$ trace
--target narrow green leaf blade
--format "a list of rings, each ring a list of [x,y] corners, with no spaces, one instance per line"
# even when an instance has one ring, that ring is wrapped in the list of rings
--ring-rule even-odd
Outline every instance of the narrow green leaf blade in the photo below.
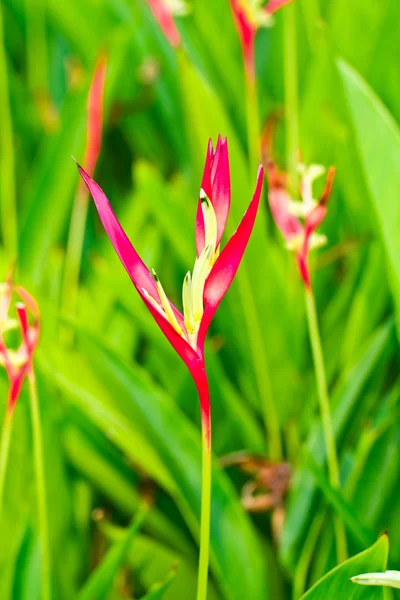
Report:
[[[109,593],[112,587],[114,579],[120,568],[130,548],[131,543],[138,532],[145,518],[147,511],[147,507],[141,507],[137,513],[132,523],[124,536],[121,540],[111,547],[104,559],[95,571],[91,575],[85,584],[78,597],[79,600],[104,600]]]

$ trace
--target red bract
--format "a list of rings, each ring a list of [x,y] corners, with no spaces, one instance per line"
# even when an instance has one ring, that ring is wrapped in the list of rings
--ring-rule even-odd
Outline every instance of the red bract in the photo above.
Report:
[[[174,11],[173,11],[171,3],[166,0],[148,0],[148,3],[154,16],[165,36],[172,47],[178,47],[180,43],[180,35],[175,25],[173,18]]]
[[[255,37],[257,32],[260,27],[269,25],[272,15],[279,9],[293,0],[271,0],[264,6],[262,6],[262,1],[256,0],[230,0],[232,10],[236,26],[239,36],[247,75],[254,80],[255,72],[254,55]]]
[[[107,63],[105,55],[100,55],[96,63],[88,96],[87,109],[88,116],[87,125],[86,147],[83,162],[88,173],[93,175],[101,148],[102,138],[102,125],[103,107],[105,82]]]
[[[13,286],[9,279],[2,287],[1,295],[0,316],[0,362],[5,368],[9,379],[8,412],[12,412],[18,399],[25,376],[29,373],[32,363],[33,355],[39,339],[39,313],[36,301],[33,298],[25,289],[20,286]],[[16,328],[14,327],[19,327],[21,338],[20,344],[16,350],[7,348],[4,338],[4,334],[7,330]],[[9,311],[13,293],[19,298],[16,308],[18,320],[16,324],[9,316]],[[32,317],[32,324],[29,323],[29,319],[28,310]]]
[[[302,201],[301,211],[305,223],[301,222],[297,215],[298,211],[294,210],[294,206],[286,187],[286,178],[284,174],[279,172],[273,160],[268,160],[267,165],[267,171],[269,186],[269,203],[273,217],[287,243],[288,248],[295,251],[299,272],[307,289],[311,284],[308,263],[309,251],[320,244],[322,238],[314,233],[325,217],[327,212],[327,204],[332,188],[335,171],[333,167],[329,168],[324,190],[318,202],[314,202],[312,196],[311,182],[307,175],[303,177],[300,186]]]
[[[83,161],[86,171],[93,176],[101,148],[102,140],[102,129],[104,94],[107,61],[105,55],[100,55],[96,63],[93,74],[92,80],[90,85],[87,103],[87,127],[85,147]],[[79,188],[79,195],[86,198],[88,191],[81,180]]]
[[[196,219],[196,238],[197,256],[192,275],[187,272],[183,287],[183,315],[168,299],[155,272],[151,273],[140,258],[119,223],[103,191],[78,164],[78,168],[92,196],[104,227],[120,259],[143,301],[159,326],[176,351],[186,364],[196,384],[200,398],[203,421],[209,425],[209,415],[210,409],[204,359],[204,344],[206,333],[219,304],[233,281],[251,233],[259,204],[264,170],[259,166],[256,187],[252,200],[237,229],[220,253],[220,241],[226,225],[230,203],[230,182],[227,141],[219,137],[215,151],[210,140],[208,147]]]

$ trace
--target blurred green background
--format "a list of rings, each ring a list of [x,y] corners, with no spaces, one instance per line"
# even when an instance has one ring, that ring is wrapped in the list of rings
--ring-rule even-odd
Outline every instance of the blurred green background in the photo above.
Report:
[[[180,565],[163,597],[167,600],[195,598],[200,501],[201,446],[198,401],[191,378],[144,308],[90,205],[85,232],[78,289],[64,289],[65,253],[78,177],[71,155],[81,161],[86,133],[86,100],[98,53],[107,53],[103,144],[95,176],[109,198],[135,246],[149,267],[155,267],[169,296],[180,306],[181,283],[195,256],[194,219],[208,137],[227,136],[231,160],[232,207],[227,229],[232,233],[250,199],[257,172],[248,166],[244,75],[241,51],[228,0],[192,0],[190,15],[176,20],[184,45],[178,53],[169,46],[144,0],[0,0],[3,28],[0,38],[0,143],[1,269],[3,280],[18,249],[17,278],[38,300],[42,317],[42,337],[35,361],[43,420],[55,599],[71,600],[121,537],[144,497],[153,499],[152,507],[124,555],[110,594],[84,597],[141,598],[154,582],[166,580],[173,564]],[[312,257],[312,269],[330,388],[343,485],[341,494],[331,495],[324,468],[324,451],[301,284],[296,267],[270,217],[265,189],[259,216],[238,277],[220,307],[208,336],[207,357],[211,389],[215,464],[213,479],[210,600],[296,599],[336,563],[331,515],[337,512],[346,524],[350,555],[365,549],[387,528],[390,541],[390,567],[400,569],[399,439],[399,371],[396,308],[400,310],[400,133],[399,6],[397,0],[296,0],[293,6],[296,28],[295,52],[284,63],[293,38],[288,40],[285,8],[276,14],[274,26],[258,32],[256,47],[257,85],[261,126],[273,111],[283,112],[288,71],[298,77],[300,146],[303,162],[337,166],[337,177],[323,229],[330,243]],[[40,573],[28,403],[25,391],[17,404],[0,537],[0,599],[35,600],[40,598]],[[291,477],[289,492],[272,510],[249,516],[240,501],[243,485],[256,475],[221,465],[220,458],[238,450],[269,458],[263,411],[264,401],[275,403]],[[276,146],[278,162],[285,167],[285,121],[279,124]],[[0,401],[5,405],[8,381],[2,372]],[[274,539],[272,526],[283,517],[283,523]]]

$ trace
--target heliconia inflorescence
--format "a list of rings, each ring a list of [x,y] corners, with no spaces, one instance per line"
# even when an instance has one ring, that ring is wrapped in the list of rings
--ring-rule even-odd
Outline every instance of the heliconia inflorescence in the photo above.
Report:
[[[23,383],[31,368],[33,356],[39,339],[40,328],[39,323],[39,312],[36,301],[22,286],[14,286],[10,278],[0,286],[0,364],[4,366],[9,380],[9,388],[7,409],[8,413],[12,413],[20,394]],[[16,349],[8,347],[4,335],[11,330],[19,330],[20,342]],[[16,319],[9,316],[13,294],[17,297],[18,301],[16,305]],[[30,324],[30,316],[32,321]]]
[[[196,245],[197,255],[192,272],[188,272],[183,282],[183,314],[178,310],[168,298],[155,271],[150,272],[137,253],[119,223],[104,192],[78,164],[78,169],[92,196],[104,227],[120,259],[143,301],[159,326],[176,351],[186,364],[193,378],[199,393],[203,424],[209,437],[210,417],[210,405],[204,359],[204,344],[207,331],[218,306],[231,284],[238,268],[249,239],[258,210],[263,179],[263,168],[259,167],[255,192],[247,210],[237,229],[221,251],[220,246],[230,207],[230,178],[227,140],[219,137],[215,150],[210,139],[208,146],[196,217]]]
[[[272,16],[282,7],[293,0],[271,0],[264,5],[263,0],[230,0],[233,15],[241,44],[246,73],[250,79],[254,79],[255,75],[255,61],[254,57],[255,47],[255,39],[258,29],[262,27],[267,27],[271,25],[273,20]]]
[[[273,160],[268,159],[266,169],[269,185],[268,195],[271,212],[275,222],[285,239],[287,248],[295,253],[300,275],[307,289],[311,284],[308,262],[309,254],[312,249],[322,246],[326,243],[326,237],[315,231],[327,214],[327,204],[331,193],[335,171],[334,166],[328,169],[324,190],[317,201],[313,196],[313,182],[325,172],[325,168],[320,165],[312,165],[306,167],[300,163],[299,167],[300,177],[300,193],[301,201],[293,201],[287,189],[286,175],[278,170]]]

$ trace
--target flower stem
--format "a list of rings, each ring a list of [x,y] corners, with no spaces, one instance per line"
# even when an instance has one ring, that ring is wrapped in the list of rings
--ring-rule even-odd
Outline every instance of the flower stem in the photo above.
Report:
[[[38,398],[35,375],[32,367],[28,375],[32,428],[34,459],[34,465],[36,481],[37,501],[38,517],[41,547],[42,585],[42,600],[51,600],[51,578],[50,555],[47,516],[46,488],[44,462],[42,428],[41,423],[39,402]]]
[[[200,550],[198,572],[197,600],[206,600],[207,596],[208,573],[209,563],[210,529],[211,497],[211,433],[210,424],[203,416],[202,423],[202,483],[201,506],[200,537]]]
[[[326,375],[316,309],[314,296],[311,288],[306,288],[305,294],[308,326],[313,358],[317,385],[319,406],[321,416],[326,449],[329,480],[332,487],[337,489],[341,487],[339,465],[332,422]],[[336,540],[337,557],[339,562],[343,562],[347,557],[347,546],[345,530],[344,526],[341,520],[336,516],[334,520],[334,525]]]
[[[283,11],[284,29],[284,74],[285,96],[285,121],[286,125],[285,129],[286,139],[286,167],[289,174],[289,189],[294,198],[297,193],[297,154],[299,147],[298,106],[297,58],[296,29],[296,8],[295,3],[287,5]]]
[[[2,236],[5,249],[12,261],[16,258],[18,245],[17,232],[16,194],[15,183],[15,160],[9,90],[6,55],[4,42],[3,27],[2,5],[0,3],[0,121],[1,125],[0,130],[0,185]]]
[[[5,484],[7,469],[9,453],[13,422],[12,413],[7,409],[2,428],[0,446],[0,517],[3,509],[3,501]]]

